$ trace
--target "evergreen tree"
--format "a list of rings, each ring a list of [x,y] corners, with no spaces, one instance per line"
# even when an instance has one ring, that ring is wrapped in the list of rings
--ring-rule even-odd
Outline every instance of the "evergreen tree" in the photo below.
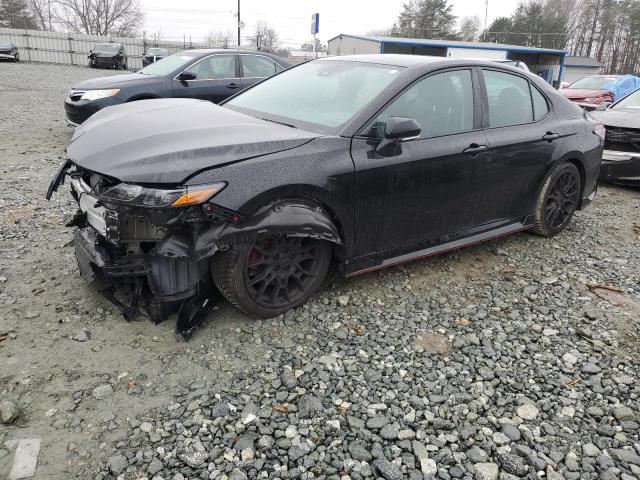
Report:
[[[26,0],[0,0],[0,26],[11,28],[30,29],[36,29],[36,23],[29,10]]]
[[[452,11],[453,7],[448,2],[448,0],[412,0],[404,4],[401,12],[392,30],[392,35],[400,37],[441,39],[452,39],[457,37],[455,30],[456,24],[456,17]]]

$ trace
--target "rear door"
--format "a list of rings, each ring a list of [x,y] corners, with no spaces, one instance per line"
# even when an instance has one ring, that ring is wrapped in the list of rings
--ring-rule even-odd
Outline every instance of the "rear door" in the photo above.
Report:
[[[275,62],[270,58],[263,55],[255,54],[240,54],[239,56],[241,64],[242,80],[242,88],[245,88],[255,83],[273,75],[278,72],[284,70],[281,66]]]
[[[484,223],[514,219],[532,213],[539,190],[552,161],[561,155],[564,130],[552,110],[552,104],[538,88],[524,76],[500,70],[485,68],[481,70],[485,109],[484,126],[489,149],[486,159],[486,190],[482,198],[479,212]]]
[[[236,54],[228,54],[214,54],[199,60],[185,70],[192,72],[196,75],[196,79],[184,81],[174,77],[172,82],[174,97],[198,98],[218,103],[235,93],[241,87],[238,63]]]
[[[481,127],[481,112],[478,80],[473,67],[436,72],[415,82],[394,99],[371,123],[364,132],[352,140],[352,155],[356,170],[356,232],[357,256],[407,247],[462,231],[476,225],[476,212],[483,190],[483,170],[486,142]],[[402,142],[398,151],[391,155],[382,156],[376,150],[384,131],[386,121],[393,116],[414,118],[422,127],[420,138]]]

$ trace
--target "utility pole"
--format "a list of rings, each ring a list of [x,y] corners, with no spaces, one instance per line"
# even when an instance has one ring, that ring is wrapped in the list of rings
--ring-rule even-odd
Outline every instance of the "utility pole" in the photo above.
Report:
[[[240,6],[240,0],[238,0],[237,17],[237,44],[239,48],[241,44],[241,27]]]
[[[488,13],[488,6],[489,0],[485,0],[485,11],[484,28],[485,33],[487,29]]]

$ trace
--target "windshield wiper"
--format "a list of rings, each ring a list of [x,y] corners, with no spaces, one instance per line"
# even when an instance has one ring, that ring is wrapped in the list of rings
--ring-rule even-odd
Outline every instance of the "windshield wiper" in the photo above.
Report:
[[[274,123],[279,124],[290,127],[295,129],[299,128],[294,125],[287,123],[271,119],[267,118],[259,117],[256,117],[262,120],[263,120]]]

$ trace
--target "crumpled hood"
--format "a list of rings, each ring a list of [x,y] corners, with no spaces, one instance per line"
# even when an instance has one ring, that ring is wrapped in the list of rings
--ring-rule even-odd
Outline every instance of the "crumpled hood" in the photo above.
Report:
[[[121,88],[141,82],[148,82],[155,77],[137,73],[127,73],[129,74],[111,75],[86,80],[73,86],[74,91],[75,90],[106,89],[115,88]]]
[[[259,156],[296,148],[321,135],[262,120],[219,106],[207,101],[188,99],[160,99],[133,102],[102,109],[77,128],[67,149],[67,153],[72,162],[86,169],[130,183],[153,184],[180,184],[192,175],[211,168]]]
[[[578,99],[590,97],[597,97],[603,95],[609,91],[605,90],[582,89],[563,88],[558,92],[567,98],[572,99]]]
[[[640,129],[640,111],[630,111],[626,110],[608,109],[610,110],[590,112],[590,115],[597,120],[603,123],[605,126],[617,128],[625,128]]]

